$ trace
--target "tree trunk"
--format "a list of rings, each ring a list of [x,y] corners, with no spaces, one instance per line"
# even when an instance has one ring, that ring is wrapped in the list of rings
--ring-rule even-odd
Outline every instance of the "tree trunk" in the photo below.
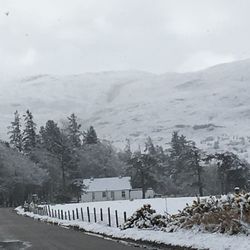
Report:
[[[65,169],[63,160],[63,156],[61,156],[61,161],[62,175],[62,189],[64,193],[65,191],[66,184],[65,177]]]
[[[142,171],[141,175],[141,179],[142,189],[142,198],[145,199],[146,195],[145,179],[144,174]]]
[[[202,196],[203,196],[203,186],[201,178],[201,168],[198,164],[198,170],[197,168],[198,172],[197,170],[198,178],[199,195]]]

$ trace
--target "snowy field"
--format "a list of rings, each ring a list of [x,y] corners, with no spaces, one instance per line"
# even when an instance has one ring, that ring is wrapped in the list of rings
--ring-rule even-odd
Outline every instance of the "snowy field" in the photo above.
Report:
[[[151,204],[152,208],[156,210],[156,213],[162,214],[166,213],[173,214],[178,212],[178,210],[182,210],[185,207],[186,203],[192,204],[192,201],[196,198],[188,197],[182,197],[178,198],[164,198],[144,199],[140,199],[131,201],[129,200],[109,201],[95,202],[81,203],[63,204],[59,204],[50,206],[51,210],[55,211],[62,210],[64,214],[69,211],[72,219],[72,211],[78,209],[80,215],[80,211],[82,207],[82,209],[85,220],[87,219],[87,207],[89,207],[91,221],[94,221],[94,207],[97,215],[97,221],[100,221],[100,208],[103,212],[103,220],[104,224],[108,224],[107,218],[108,208],[110,208],[111,220],[113,226],[115,226],[115,210],[117,210],[119,222],[121,225],[124,221],[124,212],[126,212],[127,217],[131,216],[136,210],[140,208],[145,204]]]

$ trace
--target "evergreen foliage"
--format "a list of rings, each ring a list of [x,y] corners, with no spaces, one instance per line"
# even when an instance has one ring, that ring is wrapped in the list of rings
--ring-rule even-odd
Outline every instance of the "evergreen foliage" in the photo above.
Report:
[[[144,198],[147,189],[152,188],[157,193],[167,195],[178,195],[187,196],[216,194],[229,192],[236,186],[245,189],[249,188],[249,164],[230,152],[207,155],[196,146],[194,142],[188,140],[177,132],[173,132],[169,148],[165,149],[161,146],[155,145],[150,137],[146,138],[144,150],[132,151],[129,140],[127,140],[124,150],[117,152],[110,142],[98,139],[95,129],[92,125],[86,132],[80,132],[81,126],[77,121],[77,117],[73,112],[68,119],[68,125],[63,129],[53,120],[47,121],[45,125],[41,127],[38,135],[36,135],[36,126],[31,112],[27,110],[24,117],[24,126],[21,126],[20,115],[16,110],[14,120],[9,128],[10,149],[7,142],[0,144],[0,181],[4,184],[0,185],[0,191],[4,194],[0,198],[0,203],[16,199],[14,193],[19,194],[22,200],[32,193],[39,193],[44,200],[56,202],[65,202],[74,199],[79,200],[82,187],[80,184],[82,179],[93,177],[110,177],[124,175],[130,175],[133,188],[142,188]],[[19,163],[23,165],[22,174],[17,167]],[[34,179],[41,178],[37,183],[31,180],[34,174]],[[22,175],[27,173],[27,178]],[[85,136],[83,142],[81,136]],[[23,178],[25,183],[20,182]],[[21,127],[25,128],[21,132]]]
[[[73,147],[78,148],[81,146],[81,140],[80,138],[82,134],[80,130],[81,126],[81,124],[78,124],[76,115],[73,112],[68,118],[69,124],[67,129],[67,133],[70,141]]]
[[[84,137],[86,145],[87,144],[97,144],[98,142],[98,138],[95,130],[93,126],[90,126],[90,127],[87,131]]]
[[[36,133],[36,125],[34,121],[33,122],[33,117],[32,113],[28,110],[27,110],[25,115],[24,116],[24,123],[23,139],[22,144],[23,142],[23,149],[25,153],[29,153],[35,148],[36,144],[36,138],[37,140]]]
[[[157,160],[149,154],[145,153],[142,153],[138,151],[133,154],[130,160],[130,167],[128,168],[128,172],[129,174],[129,171],[132,176],[132,185],[134,186],[141,187],[142,189],[143,198],[145,198],[145,196],[147,189],[153,187],[155,183],[156,182],[157,182],[155,174],[155,168],[157,164]]]
[[[42,169],[28,158],[22,154],[15,150],[7,147],[4,143],[0,143],[0,204],[12,206],[15,206],[23,204],[23,201],[27,199],[29,195],[40,190],[43,183],[47,178],[47,172]]]
[[[12,147],[16,149],[20,152],[22,152],[22,134],[21,129],[20,116],[18,112],[19,111],[15,111],[14,116],[14,120],[15,121],[11,122],[11,126],[8,127],[9,130],[8,135],[9,133],[10,142],[9,142]]]
[[[236,186],[245,189],[247,188],[247,183],[248,179],[249,169],[248,163],[242,160],[240,160],[238,156],[233,153],[229,152],[223,152],[225,153],[221,153],[211,154],[206,157],[206,161],[212,161],[214,160],[217,166],[217,173],[220,184],[221,192],[222,194],[226,194]]]

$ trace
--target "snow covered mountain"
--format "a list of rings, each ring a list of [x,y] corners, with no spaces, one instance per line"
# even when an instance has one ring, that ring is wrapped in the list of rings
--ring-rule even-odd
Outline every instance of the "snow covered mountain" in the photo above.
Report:
[[[13,114],[16,109],[22,112],[28,108],[33,112],[36,122],[40,125],[50,118],[59,121],[74,111],[81,120],[84,128],[92,124],[96,129],[100,137],[111,140],[119,147],[123,147],[126,138],[130,139],[132,144],[142,143],[147,136],[151,136],[154,141],[163,145],[168,142],[174,130],[179,130],[205,148],[231,147],[242,152],[246,158],[250,132],[250,60],[236,62],[219,65],[202,71],[182,74],[172,73],[160,75],[136,71],[89,73],[78,75],[61,76],[51,75],[38,75],[21,79],[4,80],[0,82],[0,137],[6,139],[6,128],[13,118]]]

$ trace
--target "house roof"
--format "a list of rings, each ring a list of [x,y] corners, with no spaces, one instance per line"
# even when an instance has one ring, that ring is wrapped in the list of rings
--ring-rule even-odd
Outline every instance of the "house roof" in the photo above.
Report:
[[[111,177],[109,178],[98,178],[84,179],[83,182],[83,184],[88,188],[84,190],[88,192],[99,191],[109,191],[124,190],[128,190],[132,189],[130,181],[132,179],[129,177]]]

